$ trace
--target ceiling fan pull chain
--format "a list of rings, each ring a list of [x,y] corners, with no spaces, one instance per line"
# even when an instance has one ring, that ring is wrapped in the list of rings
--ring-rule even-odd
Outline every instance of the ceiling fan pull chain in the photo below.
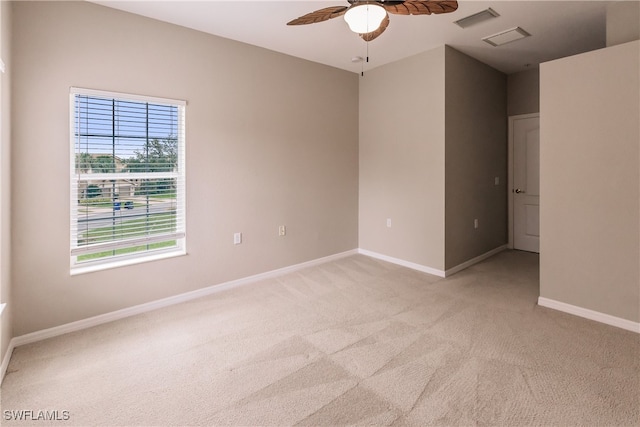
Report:
[[[361,77],[364,77],[364,68],[365,60],[361,61]],[[368,44],[367,42],[366,52],[366,56],[365,54],[366,60],[367,64],[369,60],[368,55]]]
[[[366,61],[368,64],[369,60],[369,42],[366,42]],[[362,61],[361,64],[361,77],[365,76],[364,75],[364,61]]]

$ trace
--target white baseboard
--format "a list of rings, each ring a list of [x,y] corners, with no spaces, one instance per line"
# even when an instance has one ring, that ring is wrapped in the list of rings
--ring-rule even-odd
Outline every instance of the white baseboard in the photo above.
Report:
[[[13,339],[9,343],[6,353],[4,354],[0,364],[0,385],[1,385],[12,353],[14,348],[13,343]],[[5,302],[0,305],[0,319],[2,319],[2,315],[7,305]]]
[[[637,333],[640,333],[640,323],[631,321],[592,310],[577,306],[542,297],[538,297],[538,305],[574,315],[623,329]]]
[[[139,305],[96,316],[35,332],[15,337],[11,341],[10,349],[23,345],[96,326],[135,315],[192,300],[266,279],[276,277],[281,275],[357,254],[357,249],[352,250],[278,269],[244,278],[223,283]],[[4,371],[0,371],[0,373],[4,378]]]
[[[501,246],[476,257],[445,271],[415,263],[392,257],[363,249],[358,249],[358,253],[374,258],[378,259],[426,273],[441,277],[448,277],[488,258],[508,248],[506,244]]]
[[[5,376],[5,374],[7,369],[14,349],[15,347],[15,338],[10,340],[7,350],[3,357],[2,362],[0,365],[0,384],[1,386]]]
[[[433,275],[441,277],[445,277],[445,272],[434,268],[415,263],[392,257],[371,251],[363,249],[358,249],[358,253],[367,256],[398,265]]]
[[[462,263],[445,271],[445,277],[448,277],[471,266],[480,262],[507,249],[509,245],[505,244],[469,260]]]

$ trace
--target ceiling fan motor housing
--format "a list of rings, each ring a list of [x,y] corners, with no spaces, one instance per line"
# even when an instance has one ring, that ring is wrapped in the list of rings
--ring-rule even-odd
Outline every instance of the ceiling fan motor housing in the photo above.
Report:
[[[396,5],[404,3],[404,0],[399,1],[395,0],[347,0],[349,4],[353,5],[359,3],[374,3],[392,5]]]

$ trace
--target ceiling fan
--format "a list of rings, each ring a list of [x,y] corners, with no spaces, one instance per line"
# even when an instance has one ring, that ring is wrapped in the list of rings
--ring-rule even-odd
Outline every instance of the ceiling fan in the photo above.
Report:
[[[344,15],[346,21],[352,31],[357,33],[366,41],[372,41],[384,32],[389,24],[389,18],[388,13],[400,15],[424,15],[450,13],[456,11],[459,4],[454,0],[407,0],[403,1],[381,0],[347,0],[350,6],[336,6],[320,9],[302,16],[287,23],[287,25],[303,25],[321,22]]]

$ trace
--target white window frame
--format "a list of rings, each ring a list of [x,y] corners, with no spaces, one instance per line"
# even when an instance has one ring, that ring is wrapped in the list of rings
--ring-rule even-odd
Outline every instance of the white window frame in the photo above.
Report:
[[[70,274],[74,275],[173,257],[186,255],[186,219],[185,120],[186,101],[97,90],[71,87],[70,92],[70,246]],[[76,171],[76,95],[174,106],[178,107],[177,162],[177,170],[169,172],[107,173],[84,174]],[[87,246],[78,245],[78,217],[79,207],[77,190],[80,180],[113,180],[126,177],[130,179],[156,179],[161,178],[176,179],[176,228],[175,232],[144,236],[118,241],[103,242]],[[153,243],[168,240],[176,240],[176,246],[160,249],[149,249],[124,255],[116,255],[88,261],[77,261],[80,255],[101,250],[109,250]]]

